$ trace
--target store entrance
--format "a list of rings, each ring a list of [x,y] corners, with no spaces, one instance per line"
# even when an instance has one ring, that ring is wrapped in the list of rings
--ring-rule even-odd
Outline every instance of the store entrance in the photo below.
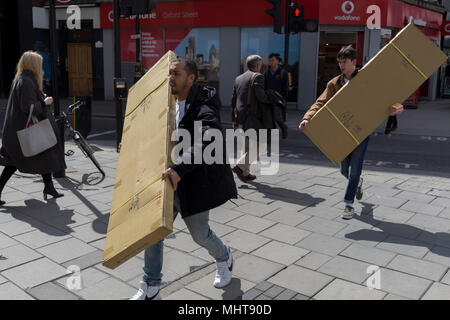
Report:
[[[319,58],[318,73],[317,96],[319,96],[325,89],[328,81],[340,74],[340,71],[336,59],[337,54],[341,48],[351,44],[355,48],[357,48],[358,32],[344,33],[324,32],[320,32]]]

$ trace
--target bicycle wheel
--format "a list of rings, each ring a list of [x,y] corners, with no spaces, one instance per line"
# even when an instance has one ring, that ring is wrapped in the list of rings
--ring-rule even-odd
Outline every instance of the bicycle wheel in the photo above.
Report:
[[[105,175],[105,174],[103,170],[101,169],[100,165],[93,154],[94,152],[90,146],[81,135],[81,134],[78,133],[78,139],[74,139],[74,140],[78,146],[89,159],[93,162],[96,167],[101,173],[104,177]]]

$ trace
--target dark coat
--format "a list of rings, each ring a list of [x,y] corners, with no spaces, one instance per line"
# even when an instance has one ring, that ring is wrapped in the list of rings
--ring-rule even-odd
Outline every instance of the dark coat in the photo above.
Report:
[[[251,128],[256,129],[271,129],[275,128],[273,121],[272,106],[264,90],[265,86],[264,74],[256,73],[253,84],[251,94],[250,105],[248,108],[248,94],[250,86],[250,80],[255,72],[249,70],[242,74],[235,79],[235,83],[233,88],[232,101],[232,122],[243,126],[243,129],[246,130]]]
[[[271,89],[276,91],[282,96],[284,100],[288,100],[289,81],[289,77],[287,72],[283,67],[279,66],[273,75],[270,66],[268,69],[265,74],[265,79],[266,89]]]
[[[44,104],[44,97],[38,86],[37,82],[31,72],[25,70],[12,84],[7,106],[3,129],[2,144],[0,151],[0,165],[7,166],[15,166],[20,172],[34,174],[43,174],[61,171],[66,168],[63,150],[57,126],[48,106]],[[17,136],[17,131],[25,128],[29,113],[31,104],[34,104],[33,114],[40,120],[48,118],[50,121],[58,139],[58,143],[53,147],[33,157],[24,157]]]
[[[185,129],[190,133],[191,139],[191,146],[189,150],[184,150],[183,158],[188,157],[191,159],[191,164],[186,163],[174,164],[170,167],[175,170],[181,178],[177,190],[180,201],[181,214],[183,218],[208,210],[215,208],[223,204],[232,198],[237,198],[237,191],[232,172],[227,160],[225,138],[225,134],[221,124],[220,113],[221,104],[215,89],[201,86],[194,85],[191,89],[186,102],[186,110],[179,124],[179,129]],[[194,147],[194,121],[202,121],[201,131],[203,135],[209,129],[217,129],[222,132],[223,140],[223,155],[222,164],[207,164],[203,162],[200,164],[194,164],[194,150],[196,148],[202,152],[212,141],[203,141]]]

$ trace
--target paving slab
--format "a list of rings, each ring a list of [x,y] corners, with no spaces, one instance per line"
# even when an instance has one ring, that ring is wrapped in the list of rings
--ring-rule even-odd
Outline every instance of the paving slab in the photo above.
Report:
[[[438,246],[433,246],[423,259],[429,261],[439,263],[445,266],[450,266],[450,248]]]
[[[331,256],[330,256],[315,252],[311,252],[306,255],[294,263],[299,266],[305,267],[309,269],[316,270],[332,258]]]
[[[425,255],[429,250],[428,246],[426,243],[404,238],[396,236],[390,236],[385,240],[376,246],[377,248],[386,250],[417,258],[421,258],[425,256]]]
[[[277,274],[268,280],[270,282],[282,287],[286,288],[304,295],[310,297],[314,295],[322,289],[333,280],[333,278],[322,273],[317,272],[294,265],[292,265],[287,268],[281,271]]]
[[[164,300],[208,300],[207,298],[192,291],[184,288],[183,288],[164,298]]]
[[[365,246],[370,246],[374,247],[387,238],[389,234],[385,232],[378,229],[368,228],[357,226],[350,225],[334,235],[334,237],[350,241]]]
[[[387,221],[384,221],[377,224],[376,228],[382,230],[388,234],[402,237],[412,239],[416,239],[423,231],[422,229],[412,226],[408,224],[391,222]]]
[[[0,249],[2,249],[15,245],[19,244],[19,242],[15,240],[11,237],[4,234],[0,232]],[[0,214],[1,216],[1,212]]]
[[[432,216],[438,216],[440,212],[442,212],[444,208],[445,207],[436,206],[416,201],[410,200],[399,209],[404,210],[412,212],[419,213]]]
[[[383,196],[375,195],[365,200],[365,202],[373,204],[380,205],[387,207],[394,208],[399,208],[408,201],[406,200],[390,196]]]
[[[357,283],[363,283],[371,274],[367,272],[369,265],[371,264],[352,259],[346,257],[336,256],[320,267],[318,271],[329,275],[335,277]]]
[[[263,231],[259,235],[289,244],[294,244],[300,241],[311,234],[311,232],[294,227],[286,225],[279,223]]]
[[[394,222],[400,223],[404,223],[409,220],[413,215],[414,217],[414,213],[407,211],[388,207],[381,204],[377,207],[373,209],[373,217],[375,220],[379,220],[380,223],[382,219],[383,220],[388,220]]]
[[[87,300],[126,300],[132,297],[137,291],[136,289],[116,279],[112,278],[108,278],[95,284],[85,289],[78,291],[77,294]]]
[[[279,263],[286,265],[286,266],[292,264],[310,252],[311,251],[294,246],[283,243],[276,241],[272,241],[263,246],[252,253],[253,255]]]
[[[43,258],[16,267],[2,272],[2,275],[10,280],[19,286],[23,289],[31,288],[56,279],[65,275],[66,269],[55,263],[47,258]]]
[[[279,209],[265,216],[264,218],[270,220],[294,227],[307,220],[312,216],[295,211],[289,211],[281,209]]]
[[[222,238],[225,244],[242,252],[249,253],[257,249],[265,244],[271,240],[267,238],[248,232],[241,230],[237,230]]]
[[[300,213],[307,215],[319,217],[331,220],[341,215],[342,211],[339,209],[332,207],[326,206],[319,204],[319,205],[308,207],[300,211]]]
[[[388,264],[388,268],[392,269],[406,273],[435,281],[439,281],[444,275],[448,268],[439,264],[434,263],[422,260],[401,255],[398,255]]]
[[[244,215],[244,213],[235,210],[227,209],[222,206],[221,207],[214,209],[210,210],[210,220],[220,223],[224,224],[228,222]],[[237,199],[232,199],[235,200]]]
[[[87,254],[66,262],[61,265],[67,268],[71,266],[76,266],[80,268],[82,270],[96,265],[102,262],[103,256],[103,251],[97,250]]]
[[[244,293],[248,291],[256,285],[248,280],[238,278],[234,276],[233,277],[229,285],[225,287],[220,289],[216,288],[212,285],[215,277],[215,272],[214,272],[207,275],[202,278],[187,285],[185,288],[213,300],[234,300],[242,297]]]
[[[2,258],[0,258],[0,271],[6,270],[23,264],[40,258],[43,256],[35,251],[21,244],[16,245],[12,246],[6,248],[1,251]]]
[[[71,291],[76,294],[79,291],[92,286],[99,282],[104,280],[110,277],[110,275],[99,270],[93,267],[87,268],[89,269],[80,270],[80,289],[73,288],[73,281],[71,281],[71,277],[73,277],[73,274],[70,274],[64,277],[57,280],[56,281],[59,285],[69,290],[69,287],[71,287]]]
[[[233,276],[250,281],[254,283],[259,283],[267,279],[275,274],[284,268],[282,264],[271,261],[255,256],[252,254],[247,254],[243,256],[235,259],[235,264],[233,268]]]
[[[31,248],[35,249],[51,244],[65,240],[71,238],[71,235],[67,233],[50,226],[48,226],[38,230],[33,231],[23,234],[14,237],[14,239],[26,245]]]
[[[381,300],[387,293],[374,289],[370,289],[366,286],[360,285],[347,281],[339,279],[336,279],[328,285],[322,290],[313,297],[313,299],[318,300]]]
[[[380,268],[380,278],[381,290],[387,292],[414,300],[418,300],[428,289],[431,285],[432,281],[421,278],[403,273],[383,268]]]
[[[445,275],[440,281],[440,282],[445,284],[450,285],[450,269]]]
[[[48,257],[54,261],[58,263],[63,263],[74,259],[95,251],[97,251],[97,249],[91,246],[80,240],[73,238],[69,238],[69,239],[37,249],[38,252]]]
[[[6,283],[0,285],[0,300],[35,300],[34,298],[18,287],[10,282],[6,282]]]
[[[396,255],[395,253],[368,246],[362,245],[355,243],[348,247],[339,255],[347,257],[357,260],[363,261],[372,264],[380,266],[386,266]]]
[[[266,219],[257,217],[247,214],[245,215],[227,223],[228,226],[230,226],[254,233],[258,233],[273,226],[276,222]]]
[[[336,238],[324,235],[312,233],[312,234],[296,244],[295,246],[309,250],[314,251],[328,255],[333,256],[338,254],[351,244],[351,242]]]
[[[313,232],[331,236],[335,234],[346,227],[348,226],[344,223],[332,221],[318,217],[311,217],[311,218],[297,226],[298,228],[306,230]]]
[[[444,207],[450,208],[450,199],[445,197],[437,197],[436,199],[429,203],[432,205]]]
[[[444,284],[438,283],[433,283],[433,284],[430,288],[425,294],[422,298],[422,300],[450,300],[450,286]]]
[[[256,216],[261,217],[280,208],[280,206],[275,204],[274,206],[273,204],[267,205],[254,202],[250,202],[250,203],[245,204],[236,208],[236,210],[241,212],[250,214]]]
[[[43,284],[27,290],[27,292],[37,299],[40,300],[81,300],[81,298],[75,294],[64,288],[58,285],[51,282],[48,282]]]
[[[415,214],[409,221],[408,219],[408,224],[414,225],[419,227],[435,229],[436,230],[447,232],[450,230],[450,220],[438,217],[432,217],[427,215],[419,214]]]
[[[403,191],[398,194],[394,196],[401,199],[416,201],[414,202],[424,203],[428,204],[429,203],[435,199],[437,197],[433,196],[427,195],[423,193],[420,193],[408,191]]]

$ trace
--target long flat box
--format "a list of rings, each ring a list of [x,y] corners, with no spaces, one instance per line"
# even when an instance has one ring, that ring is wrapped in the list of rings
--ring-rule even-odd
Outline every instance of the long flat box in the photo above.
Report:
[[[446,60],[447,56],[418,29],[413,24],[409,24],[387,45],[360,70],[357,76],[345,85],[314,115],[304,132],[335,165],[343,160],[389,116],[390,108],[393,104],[400,103],[407,98],[439,68]]]
[[[122,141],[122,146],[119,158],[105,246],[103,256],[103,266],[113,269],[148,247],[162,239],[173,231],[173,189],[169,180],[161,181],[162,172],[171,164],[170,151],[173,147],[170,136],[175,127],[175,99],[171,94],[168,79],[170,62],[176,58],[175,54],[169,50],[130,90],[128,94]]]

